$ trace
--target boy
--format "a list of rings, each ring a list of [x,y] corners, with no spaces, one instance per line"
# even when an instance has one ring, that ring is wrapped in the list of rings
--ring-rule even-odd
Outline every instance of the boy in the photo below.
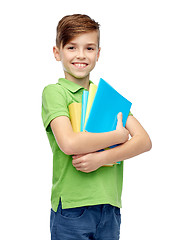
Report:
[[[50,222],[51,240],[58,240],[110,239],[119,240],[121,216],[120,215],[123,174],[123,161],[119,166],[115,163],[135,156],[151,149],[151,142],[149,136],[137,120],[130,114],[127,120],[125,129],[122,124],[122,114],[118,113],[118,121],[116,130],[106,133],[73,132],[69,117],[69,113],[68,106],[73,102],[81,102],[83,90],[85,89],[89,90],[90,81],[89,76],[99,58],[100,53],[99,38],[99,24],[86,15],[76,14],[63,17],[57,27],[56,45],[53,50],[56,61],[61,61],[64,70],[65,78],[60,78],[57,84],[48,85],[43,91],[42,102],[42,116],[44,125],[53,153],[53,181],[51,201],[52,205]],[[108,151],[97,152],[99,150],[108,147],[115,144],[122,144]],[[102,165],[114,163],[114,167],[105,167]],[[128,140],[129,133],[132,138]]]

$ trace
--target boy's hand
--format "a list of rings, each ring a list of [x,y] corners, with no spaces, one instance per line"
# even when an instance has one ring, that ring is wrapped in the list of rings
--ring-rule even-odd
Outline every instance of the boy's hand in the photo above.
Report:
[[[122,141],[121,139],[121,143],[123,143],[127,141],[128,141],[129,137],[129,131],[125,128],[123,126],[122,117],[123,117],[121,112],[119,113],[118,114],[117,119],[118,119],[117,123],[116,130],[120,133]]]
[[[104,165],[104,159],[102,159],[102,152],[94,152],[92,153],[80,155],[76,155],[72,156],[73,160],[72,163],[75,168],[80,171],[88,173],[96,170],[100,167]],[[124,142],[128,141],[129,137],[129,131],[125,128],[123,127],[122,118],[122,113],[120,112],[117,117],[118,121],[117,120],[117,125],[116,130],[120,135],[121,140],[120,143],[124,143]]]
[[[81,171],[87,173],[97,170],[98,168],[102,166],[101,159],[99,156],[100,155],[99,152],[93,152],[95,153],[91,153],[82,155],[76,155],[72,156],[73,159],[72,163],[75,168],[79,171]]]

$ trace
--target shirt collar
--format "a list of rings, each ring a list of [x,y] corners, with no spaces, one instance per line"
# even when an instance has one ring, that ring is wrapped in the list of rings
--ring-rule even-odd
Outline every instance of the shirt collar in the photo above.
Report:
[[[79,85],[64,78],[60,78],[58,81],[58,83],[70,91],[74,93],[81,89],[85,89],[85,88]],[[90,81],[88,82],[92,83],[94,82]]]

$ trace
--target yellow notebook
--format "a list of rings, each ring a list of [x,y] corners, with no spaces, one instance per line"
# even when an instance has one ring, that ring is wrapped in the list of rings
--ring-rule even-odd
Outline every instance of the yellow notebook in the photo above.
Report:
[[[81,108],[82,104],[80,103],[75,102],[71,104],[70,103],[69,108],[70,118],[72,126],[74,132],[80,132],[81,120]]]
[[[97,86],[96,85],[91,83],[90,85],[88,99],[86,113],[84,127],[85,129],[85,125],[87,121],[89,115],[93,102],[97,89]]]

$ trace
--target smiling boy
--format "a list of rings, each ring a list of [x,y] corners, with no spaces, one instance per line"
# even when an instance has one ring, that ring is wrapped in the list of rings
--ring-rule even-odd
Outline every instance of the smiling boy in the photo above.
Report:
[[[127,118],[126,129],[122,124],[122,114],[118,114],[118,121],[116,130],[106,133],[92,133],[86,132],[74,133],[70,121],[68,106],[74,102],[81,102],[83,90],[89,90],[90,80],[90,74],[99,58],[100,53],[99,38],[100,40],[99,24],[86,15],[76,14],[63,17],[57,27],[56,45],[53,50],[56,61],[61,61],[64,70],[65,78],[60,78],[57,84],[51,84],[44,88],[42,99],[42,116],[44,125],[53,153],[53,174],[51,203],[52,203],[50,227],[52,240],[93,239],[119,239],[121,218],[120,213],[123,176],[123,162],[118,166],[115,163],[135,156],[151,149],[151,142],[147,133],[138,121],[131,115]],[[117,147],[108,151],[98,152],[97,151],[116,144],[122,144]],[[115,164],[113,167],[104,167],[105,164]],[[128,140],[129,133],[132,138]]]
[[[96,62],[97,61],[99,57],[100,49],[98,43],[98,31],[91,31],[82,34],[68,42],[63,48],[61,44],[58,49],[58,47],[54,47],[53,49],[55,57],[57,61],[61,61],[62,63],[65,75],[65,78],[88,89],[89,87],[89,75],[95,66]]]

